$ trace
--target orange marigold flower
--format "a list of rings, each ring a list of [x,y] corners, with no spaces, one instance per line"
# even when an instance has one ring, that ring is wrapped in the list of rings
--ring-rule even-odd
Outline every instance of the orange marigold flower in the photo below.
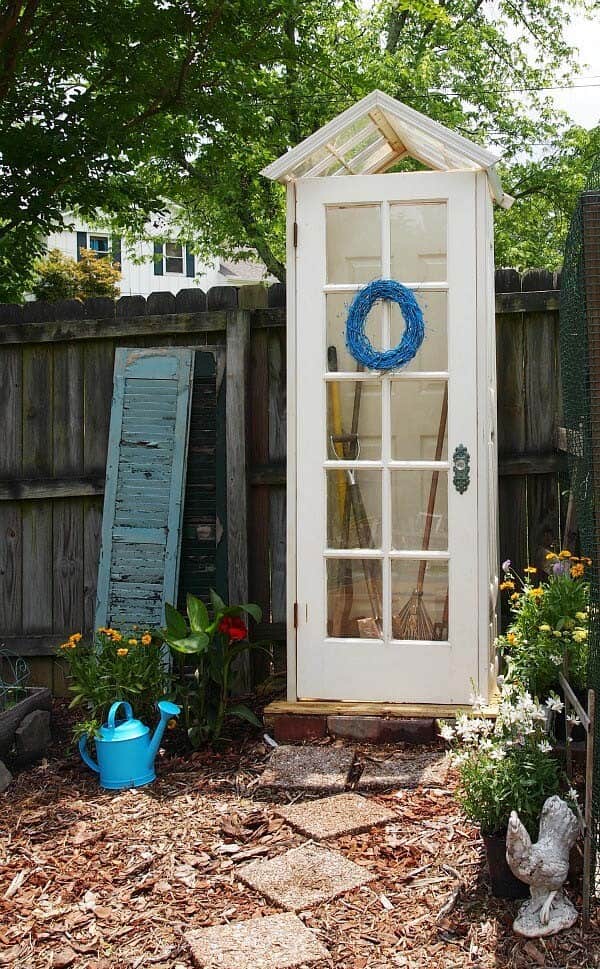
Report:
[[[590,566],[592,563],[592,562],[591,558],[587,557],[582,557],[581,561],[582,561],[584,565]]]
[[[131,638],[127,641],[129,645],[136,645],[138,644],[138,640],[135,638]]]
[[[127,655],[129,651],[128,649],[123,647],[124,648],[120,648],[117,650],[117,654],[119,657],[123,657]]]
[[[141,637],[141,641],[143,645],[149,645],[152,641],[152,636],[147,632]]]
[[[536,567],[530,566],[526,566],[528,567],[524,568],[524,572],[530,574],[534,574],[538,571]]]
[[[73,634],[69,637],[69,641],[74,643],[78,643],[83,638],[81,633],[78,632]]]
[[[576,579],[581,577],[584,573],[584,566],[580,563],[579,563],[571,567],[570,572],[571,576]]]
[[[520,595],[518,592],[514,592],[510,597],[511,601],[515,602],[516,601],[520,599]]]
[[[511,580],[506,580],[501,583],[500,584],[499,588],[503,591],[508,589],[513,590],[515,589],[515,583]]]
[[[529,590],[529,594],[534,597],[539,597],[543,595],[544,593],[544,589],[542,586],[538,586]]]
[[[568,550],[561,550],[558,557],[561,559],[564,559],[571,558],[571,552]]]
[[[558,559],[558,555],[554,552],[548,552],[545,557],[547,561],[552,561]]]
[[[111,637],[114,642],[121,642],[123,638],[121,634],[114,630],[111,630]]]

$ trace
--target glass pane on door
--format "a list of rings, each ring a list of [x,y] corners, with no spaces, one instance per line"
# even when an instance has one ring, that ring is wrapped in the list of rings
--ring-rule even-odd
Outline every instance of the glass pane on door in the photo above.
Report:
[[[381,206],[357,205],[343,205],[326,208],[326,244],[327,284],[342,284],[365,283],[381,276]]]
[[[425,327],[425,334],[421,346],[413,359],[404,367],[402,372],[424,371],[429,372],[445,372],[448,368],[447,298],[447,292],[430,290],[414,293],[423,314]],[[401,341],[406,325],[397,303],[390,306],[390,323],[391,345],[395,346]]]
[[[328,559],[327,564],[327,636],[338,638],[380,639],[382,635],[382,568],[381,561],[374,559]]]
[[[396,640],[444,641],[448,639],[449,606],[448,601],[448,561],[420,560],[393,560],[391,569],[392,583],[392,637]]]
[[[392,380],[391,387],[391,456],[393,460],[418,461],[447,460],[447,381],[413,379],[409,380]]]
[[[376,381],[333,380],[327,382],[327,459],[364,460],[378,460],[381,456],[381,384]]]
[[[390,205],[391,263],[391,278],[408,282],[427,282],[442,281],[446,279],[446,235],[446,203],[400,203]]]
[[[392,548],[399,550],[448,550],[448,472],[444,470],[399,470],[391,472],[392,534]]]
[[[379,548],[381,544],[381,470],[354,469],[350,470],[327,470],[327,543],[329,548],[340,549]]]

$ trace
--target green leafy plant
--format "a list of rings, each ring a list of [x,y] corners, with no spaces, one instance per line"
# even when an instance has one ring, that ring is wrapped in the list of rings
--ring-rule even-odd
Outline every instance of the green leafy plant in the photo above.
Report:
[[[118,284],[121,278],[120,266],[104,257],[100,257],[92,250],[82,249],[79,262],[67,256],[57,249],[50,251],[46,257],[40,260],[36,267],[37,274],[32,289],[33,293],[37,299],[51,301],[72,298],[84,299],[94,297],[118,298],[119,294]]]
[[[260,727],[260,723],[248,706],[232,698],[235,664],[244,653],[265,648],[262,644],[249,642],[247,625],[243,617],[248,615],[258,623],[263,615],[256,604],[229,606],[211,589],[211,612],[200,599],[191,594],[187,596],[187,619],[171,605],[166,606],[166,628],[158,632],[168,646],[179,666],[179,676],[174,678],[175,693],[183,708],[183,720],[191,743],[196,746],[207,740],[213,742],[220,738],[227,718],[232,717],[240,718]],[[194,668],[191,674],[185,668],[191,661]]]
[[[135,716],[145,720],[153,716],[156,701],[168,692],[168,679],[160,642],[147,631],[140,634],[135,630],[128,636],[115,629],[102,627],[98,630],[92,642],[85,642],[80,633],[74,634],[59,647],[59,656],[67,663],[67,674],[70,681],[69,689],[73,696],[70,708],[83,707],[86,712],[86,721],[75,728],[76,735],[92,722],[99,723],[105,722],[111,704],[117,700],[127,700],[131,705]]]
[[[484,835],[505,834],[511,810],[516,810],[532,837],[536,835],[540,813],[546,799],[559,791],[562,779],[560,766],[552,756],[548,728],[551,712],[563,709],[562,701],[552,695],[544,705],[538,704],[528,693],[512,683],[502,686],[502,695],[496,720],[486,719],[474,713],[458,716],[455,726],[442,725],[442,737],[455,745],[454,761],[459,771],[458,800],[467,817],[479,825]]]
[[[539,571],[530,565],[525,571],[526,577],[523,581],[512,568],[509,560],[503,564],[504,580],[499,587],[510,595],[512,621],[505,635],[499,637],[497,645],[506,662],[508,679],[518,682],[535,696],[546,697],[550,691],[559,689],[558,674],[566,659],[570,681],[577,687],[584,687],[586,682],[589,596],[589,584],[586,578],[586,569],[592,562],[587,558],[579,559],[565,549],[558,553],[550,552],[547,557],[552,571],[544,583],[537,581]]]

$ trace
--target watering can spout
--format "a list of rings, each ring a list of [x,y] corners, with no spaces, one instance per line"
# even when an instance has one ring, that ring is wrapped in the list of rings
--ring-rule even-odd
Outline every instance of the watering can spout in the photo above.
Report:
[[[148,748],[148,767],[152,768],[168,720],[179,715],[182,710],[178,705],[166,700],[160,700],[157,705],[160,713],[160,720],[155,729]]]

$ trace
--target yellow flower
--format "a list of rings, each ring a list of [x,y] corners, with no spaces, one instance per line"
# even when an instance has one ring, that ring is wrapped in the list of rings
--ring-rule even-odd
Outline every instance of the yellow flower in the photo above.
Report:
[[[545,555],[546,561],[551,561],[556,560],[558,559],[558,555],[554,552],[550,552]]]
[[[517,592],[514,592],[510,597],[511,601],[515,601],[519,600],[520,596],[521,595]]]
[[[152,636],[147,632],[142,636],[141,641],[143,645],[150,645],[152,641]]]
[[[524,572],[530,574],[534,574],[538,571],[536,567],[530,566],[526,566],[528,567],[524,568]]]
[[[570,572],[573,579],[580,578],[584,573],[584,568],[583,564],[579,563],[571,567]]]
[[[546,624],[542,624],[538,627],[540,631],[545,632],[549,632],[551,631],[551,627],[549,624],[545,623]]]
[[[587,619],[587,614],[583,612],[579,611],[575,613],[575,618],[580,621],[583,621]]]
[[[114,642],[121,642],[123,638],[121,634],[114,630],[111,630],[111,637]]]
[[[126,648],[119,648],[117,651],[117,655],[120,657],[124,657],[128,654],[129,650]]]
[[[100,634],[108,635],[111,632],[109,628],[105,627],[99,627],[97,631]]]
[[[561,550],[558,557],[561,559],[564,559],[571,558],[571,552],[567,550]]]
[[[501,582],[499,587],[501,591],[508,589],[514,590],[515,589],[515,585],[513,581],[511,580],[506,580],[506,581]]]
[[[541,585],[528,590],[529,595],[536,598],[542,596],[544,593],[544,589]]]
[[[554,630],[553,632],[553,636],[556,638],[562,638],[562,632],[559,630]]]
[[[176,718],[172,718],[168,721],[167,725],[167,729],[171,730],[175,729],[177,725],[177,721]]]
[[[64,650],[69,649],[74,649],[76,644],[70,641],[68,641],[60,645],[60,649]]]
[[[573,640],[579,643],[583,642],[587,639],[588,635],[587,630],[580,628],[576,628],[573,632],[572,637],[573,635]]]
[[[510,632],[506,634],[506,638],[509,644],[513,645],[516,643],[517,639],[516,635],[514,633]]]
[[[138,640],[135,638],[131,638],[127,640],[128,644],[133,646],[138,644]]]
[[[76,644],[77,643],[82,640],[82,634],[78,632],[78,633],[73,634],[69,637],[69,641]]]

